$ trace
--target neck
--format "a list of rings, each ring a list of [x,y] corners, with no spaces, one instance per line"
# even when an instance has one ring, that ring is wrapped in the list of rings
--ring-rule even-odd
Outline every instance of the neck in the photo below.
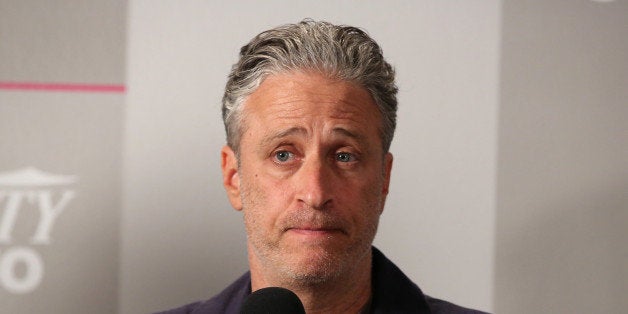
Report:
[[[283,280],[267,274],[256,267],[251,267],[251,279],[252,291],[267,287],[275,286],[287,288],[297,294],[299,298],[302,302],[307,313],[359,313],[369,301],[371,296],[371,262],[372,258],[371,254],[366,254],[366,256],[359,261],[357,261],[351,270],[335,279],[320,283],[306,283],[295,280]]]

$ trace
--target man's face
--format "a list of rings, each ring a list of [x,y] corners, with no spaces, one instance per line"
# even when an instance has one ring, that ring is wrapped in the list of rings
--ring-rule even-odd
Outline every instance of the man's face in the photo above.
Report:
[[[233,207],[243,211],[248,240],[251,268],[258,267],[269,276],[312,283],[324,281],[346,274],[356,264],[368,256],[388,190],[392,155],[383,153],[380,135],[381,117],[374,101],[366,90],[351,83],[328,79],[318,74],[306,73],[274,74],[266,78],[256,91],[249,96],[244,105],[244,126],[239,149],[239,164],[229,146],[222,149],[222,163],[225,186]]]

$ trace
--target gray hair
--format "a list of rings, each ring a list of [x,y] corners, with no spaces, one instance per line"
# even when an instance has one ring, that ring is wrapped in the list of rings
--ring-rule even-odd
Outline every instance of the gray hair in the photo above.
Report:
[[[240,138],[243,133],[243,122],[242,105],[250,94],[254,92],[268,75],[300,70],[305,71],[317,71],[332,78],[355,83],[368,90],[382,116],[381,139],[384,152],[388,152],[396,128],[397,92],[394,69],[384,59],[380,46],[362,30],[355,27],[340,25],[306,19],[297,24],[287,24],[262,32],[241,48],[239,61],[233,66],[229,76],[222,102],[222,114],[227,136],[227,144],[239,155]]]

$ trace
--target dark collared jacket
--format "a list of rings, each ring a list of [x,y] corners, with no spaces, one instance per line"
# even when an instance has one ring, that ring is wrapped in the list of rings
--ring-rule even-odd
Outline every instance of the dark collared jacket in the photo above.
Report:
[[[446,314],[473,314],[482,312],[461,307],[451,303],[424,295],[418,286],[414,283],[397,267],[377,249],[373,247],[372,288],[372,298],[369,313],[377,314],[382,313],[423,313]],[[192,303],[185,306],[160,313],[161,314],[212,314],[217,313],[238,314],[246,298],[251,292],[251,282],[250,273],[247,272],[219,294],[208,300]]]

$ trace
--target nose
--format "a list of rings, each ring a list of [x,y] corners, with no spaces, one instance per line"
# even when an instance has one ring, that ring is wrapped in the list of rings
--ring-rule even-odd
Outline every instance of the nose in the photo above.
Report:
[[[324,159],[319,157],[309,156],[303,163],[295,176],[298,201],[316,210],[322,210],[328,207],[332,201],[332,179],[333,175],[329,165],[326,164]]]

